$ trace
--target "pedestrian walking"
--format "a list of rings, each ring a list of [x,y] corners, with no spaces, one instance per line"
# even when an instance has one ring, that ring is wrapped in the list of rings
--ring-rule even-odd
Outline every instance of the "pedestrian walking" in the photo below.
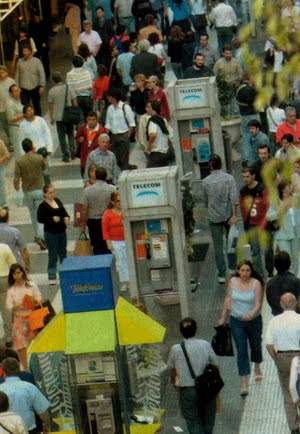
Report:
[[[38,206],[37,215],[38,222],[44,224],[44,237],[48,250],[48,274],[49,284],[53,285],[57,284],[57,260],[61,263],[67,255],[67,243],[66,228],[70,220],[70,217],[63,204],[59,199],[55,197],[55,189],[52,184],[43,186],[43,191],[44,201]]]
[[[197,327],[197,322],[193,319],[188,317],[181,320],[180,325],[180,332],[184,339],[183,344],[177,344],[173,345],[170,351],[167,364],[172,371],[171,376],[171,383],[175,386],[179,393],[179,403],[182,414],[186,422],[189,434],[203,433],[208,434],[213,434],[216,411],[216,400],[214,399],[205,404],[199,404],[194,380],[192,377],[183,352],[182,345],[184,345],[194,371],[196,377],[202,374],[207,364],[212,364],[217,365],[217,358],[209,342],[196,337]]]
[[[229,280],[228,285],[227,292],[222,311],[219,321],[219,325],[225,325],[228,311],[230,311],[230,324],[237,351],[237,362],[239,375],[241,379],[240,392],[241,396],[248,396],[248,391],[249,376],[251,371],[248,350],[248,344],[249,342],[251,353],[251,361],[254,362],[255,381],[262,381],[262,372],[260,366],[263,360],[262,355],[262,319],[261,312],[263,296],[263,280],[255,270],[251,261],[245,260],[238,265],[236,275]]]

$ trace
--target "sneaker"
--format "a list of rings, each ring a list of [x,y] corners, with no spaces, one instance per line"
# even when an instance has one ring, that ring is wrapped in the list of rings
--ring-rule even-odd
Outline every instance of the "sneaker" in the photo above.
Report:
[[[41,250],[47,250],[47,247],[45,242],[42,238],[36,237],[35,236],[35,241],[39,246]]]
[[[226,282],[226,278],[224,277],[218,277],[217,280],[217,282],[221,284],[225,284]]]
[[[62,162],[69,163],[71,161],[69,157],[63,157],[62,160]]]
[[[128,290],[129,289],[128,284],[127,282],[123,282],[121,286],[120,291],[122,291],[123,292]]]
[[[49,279],[49,285],[56,285],[57,284],[57,280],[55,279]]]
[[[71,154],[71,160],[75,160],[77,157],[77,155],[75,154]]]

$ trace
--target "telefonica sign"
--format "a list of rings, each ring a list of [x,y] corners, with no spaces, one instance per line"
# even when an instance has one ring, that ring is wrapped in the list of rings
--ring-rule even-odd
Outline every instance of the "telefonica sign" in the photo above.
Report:
[[[130,185],[130,189],[131,207],[134,208],[147,207],[152,206],[165,205],[167,199],[165,196],[165,180],[160,180],[150,181],[144,180],[139,182],[132,182]]]
[[[191,108],[204,107],[208,106],[208,101],[207,88],[204,84],[203,86],[197,85],[189,86],[185,87],[183,85],[175,87],[176,107],[178,109],[187,108]]]

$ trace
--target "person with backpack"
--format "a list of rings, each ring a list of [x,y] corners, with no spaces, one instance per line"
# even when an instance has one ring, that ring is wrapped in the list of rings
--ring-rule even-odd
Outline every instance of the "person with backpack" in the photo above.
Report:
[[[164,118],[160,116],[160,104],[157,100],[152,100],[147,102],[146,109],[147,113],[151,116],[148,121],[146,127],[146,136],[148,142],[146,152],[148,155],[147,164],[147,168],[159,167],[163,167],[168,165],[169,160],[168,156],[169,144],[169,138],[170,132],[169,127],[167,122]]]
[[[122,43],[126,41],[130,41],[130,39],[128,35],[126,33],[126,27],[123,25],[118,25],[116,29],[116,33],[115,36],[112,37],[110,41],[110,46],[111,48],[115,47],[118,51],[118,54],[123,54]]]
[[[120,89],[110,89],[107,94],[107,99],[110,105],[107,110],[105,128],[109,131],[112,145],[112,150],[116,157],[118,165],[122,170],[129,170],[129,154],[130,138],[136,125],[131,107],[127,104],[121,101],[122,93]]]

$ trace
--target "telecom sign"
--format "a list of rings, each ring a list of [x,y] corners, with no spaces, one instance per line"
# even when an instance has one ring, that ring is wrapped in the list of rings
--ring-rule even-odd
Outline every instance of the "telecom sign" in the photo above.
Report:
[[[166,189],[165,182],[162,178],[157,180],[151,180],[135,181],[130,183],[130,207],[133,208],[148,207],[164,205],[168,205],[168,199],[166,193]]]
[[[208,98],[207,85],[201,85],[196,84],[190,85],[185,85],[175,86],[175,93],[176,109],[186,109],[204,107],[208,107]]]

